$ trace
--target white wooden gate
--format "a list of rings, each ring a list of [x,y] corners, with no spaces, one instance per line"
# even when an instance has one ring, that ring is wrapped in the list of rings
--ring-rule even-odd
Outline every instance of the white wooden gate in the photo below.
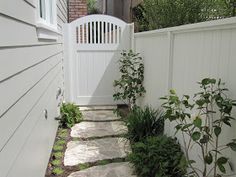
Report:
[[[66,24],[64,30],[65,66],[65,88],[66,100],[81,105],[109,105],[116,104],[113,100],[112,96],[114,92],[113,82],[119,75],[117,62],[120,57],[121,50],[129,50],[132,48],[133,34],[133,24],[128,24],[114,17],[105,15],[90,15],[78,19],[69,24]]]

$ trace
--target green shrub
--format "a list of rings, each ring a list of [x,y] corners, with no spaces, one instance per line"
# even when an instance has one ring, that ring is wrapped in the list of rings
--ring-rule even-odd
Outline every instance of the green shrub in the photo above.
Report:
[[[125,120],[124,118],[125,123],[128,128],[128,132],[127,137],[131,142],[137,142],[149,136],[162,135],[164,130],[164,120],[161,115],[160,111],[155,110],[147,106],[143,109],[139,108],[140,107],[135,107],[129,114]]]
[[[70,128],[76,124],[77,123],[81,122],[82,118],[82,114],[77,106],[71,103],[63,103],[60,110],[61,114],[60,127],[66,128]]]
[[[186,172],[186,161],[182,151],[181,150],[180,145],[176,143],[176,140],[165,136],[159,136],[155,137],[149,137],[141,142],[135,143],[132,147],[133,152],[129,155],[129,159],[134,166],[137,174],[140,177],[183,177]]]

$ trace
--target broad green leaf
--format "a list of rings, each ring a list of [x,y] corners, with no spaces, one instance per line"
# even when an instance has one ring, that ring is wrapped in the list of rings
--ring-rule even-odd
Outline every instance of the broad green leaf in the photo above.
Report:
[[[213,161],[213,157],[211,153],[210,152],[207,156],[206,155],[204,159],[207,164],[211,164]]]
[[[205,101],[201,99],[200,100],[196,100],[196,104],[201,107],[205,104]]]
[[[217,160],[217,164],[222,165],[227,163],[228,161],[229,160],[225,157],[221,157]]]
[[[196,117],[196,118],[193,123],[194,123],[195,126],[199,128],[201,128],[202,124],[202,121],[200,117]]]
[[[219,164],[218,163],[218,167],[221,172],[225,174],[226,172],[226,170],[224,166]]]
[[[196,141],[200,139],[201,135],[201,133],[199,132],[194,132],[191,137],[192,137],[193,140]]]
[[[175,90],[173,89],[171,89],[170,92],[172,94],[176,94]]]
[[[202,80],[201,83],[203,85],[208,85],[211,81],[211,79],[210,78],[206,78]]]
[[[221,131],[221,127],[215,127],[214,130],[215,135],[218,137],[220,135]]]

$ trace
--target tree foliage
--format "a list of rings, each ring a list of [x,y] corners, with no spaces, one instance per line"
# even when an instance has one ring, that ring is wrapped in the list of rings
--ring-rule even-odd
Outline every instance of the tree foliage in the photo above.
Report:
[[[134,9],[134,19],[138,24],[139,31],[151,30],[161,28],[176,26],[185,24],[194,23],[210,20],[228,17],[235,16],[235,12],[236,0],[144,0],[142,4]]]
[[[87,0],[88,14],[99,14],[100,12],[96,5],[96,0]]]

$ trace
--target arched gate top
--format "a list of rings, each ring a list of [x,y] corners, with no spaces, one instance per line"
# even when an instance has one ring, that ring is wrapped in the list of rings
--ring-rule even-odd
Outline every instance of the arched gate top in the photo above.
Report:
[[[75,45],[77,45],[78,50],[93,50],[97,49],[101,50],[108,49],[112,50],[116,49],[120,46],[121,42],[121,40],[127,32],[125,32],[129,24],[115,17],[106,15],[89,15],[78,19],[70,23],[71,29],[74,37],[73,38]]]

